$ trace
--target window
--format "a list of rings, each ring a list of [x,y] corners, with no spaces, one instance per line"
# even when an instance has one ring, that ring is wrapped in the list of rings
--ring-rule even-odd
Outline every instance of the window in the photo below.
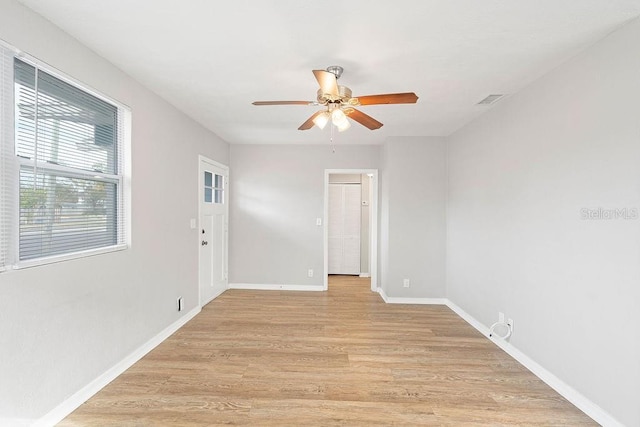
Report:
[[[2,103],[2,205],[1,236],[3,242],[14,241],[9,245],[3,243],[0,268],[10,263],[22,266],[92,254],[98,251],[126,248],[123,160],[126,109],[82,88],[32,62],[14,57],[14,53],[5,49],[1,64],[4,81],[10,76],[12,91],[7,90],[7,82],[3,82]]]
[[[224,204],[224,181],[222,175],[214,174],[208,171],[204,171],[204,202],[207,203]]]

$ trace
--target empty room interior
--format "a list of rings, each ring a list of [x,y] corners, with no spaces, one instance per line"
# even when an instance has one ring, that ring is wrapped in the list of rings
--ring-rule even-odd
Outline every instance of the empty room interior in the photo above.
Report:
[[[497,1],[455,0],[348,1],[0,0],[0,426],[94,425],[589,425],[640,426],[640,0]]]

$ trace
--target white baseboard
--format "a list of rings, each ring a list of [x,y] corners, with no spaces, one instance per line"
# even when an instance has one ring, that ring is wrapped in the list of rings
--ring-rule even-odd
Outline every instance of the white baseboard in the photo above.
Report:
[[[447,298],[420,298],[398,297],[389,297],[382,288],[378,288],[377,291],[381,296],[385,303],[394,304],[410,304],[433,305],[447,305]]]
[[[500,338],[489,338],[489,328],[467,313],[453,302],[447,300],[446,305],[459,316],[481,333],[492,341],[499,347],[570,402],[598,423],[606,427],[625,427],[607,412],[539,364],[519,350],[510,343]]]
[[[129,368],[149,352],[161,343],[200,312],[200,307],[196,307],[169,326],[162,331],[104,373],[74,394],[34,423],[29,424],[35,427],[46,426],[52,426],[58,423],[104,387]],[[15,423],[6,425],[17,425]]]
[[[243,283],[229,283],[229,289],[257,290],[274,290],[297,291],[325,291],[323,285],[303,285],[281,284],[265,284]]]

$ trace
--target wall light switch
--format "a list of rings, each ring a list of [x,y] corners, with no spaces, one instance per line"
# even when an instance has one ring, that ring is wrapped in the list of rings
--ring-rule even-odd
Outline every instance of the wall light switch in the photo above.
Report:
[[[321,226],[322,224],[322,218],[316,218],[316,224],[317,226]]]
[[[196,220],[195,218],[191,218],[190,221],[190,227],[191,229],[195,229],[196,227]]]

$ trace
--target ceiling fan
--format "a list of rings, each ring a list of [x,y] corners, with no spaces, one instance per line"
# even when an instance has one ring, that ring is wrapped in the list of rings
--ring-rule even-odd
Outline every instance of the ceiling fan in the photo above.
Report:
[[[339,66],[330,66],[325,70],[313,70],[314,75],[320,86],[316,101],[257,101],[252,104],[259,106],[272,105],[299,105],[322,106],[327,108],[315,113],[297,129],[306,131],[316,125],[322,130],[330,120],[340,132],[350,128],[349,118],[372,130],[378,129],[384,125],[372,117],[353,107],[380,104],[402,104],[417,103],[418,96],[414,92],[372,95],[353,97],[351,89],[337,83],[344,69]]]

